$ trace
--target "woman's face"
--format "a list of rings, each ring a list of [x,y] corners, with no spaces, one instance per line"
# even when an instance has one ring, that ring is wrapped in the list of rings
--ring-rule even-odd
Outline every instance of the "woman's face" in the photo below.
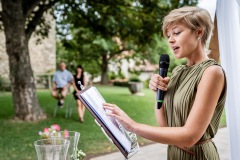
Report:
[[[168,42],[174,54],[175,58],[179,59],[180,58],[186,58],[191,57],[192,54],[198,51],[199,47],[199,43],[201,43],[201,40],[198,40],[198,38],[197,31],[192,31],[186,24],[182,23],[174,23],[167,28],[167,34]]]
[[[77,68],[77,72],[79,73],[82,73],[82,68]]]

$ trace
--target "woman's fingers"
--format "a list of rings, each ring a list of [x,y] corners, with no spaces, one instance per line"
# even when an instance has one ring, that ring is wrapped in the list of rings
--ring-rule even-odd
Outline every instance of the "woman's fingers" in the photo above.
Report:
[[[122,121],[122,117],[116,114],[110,113],[106,113],[108,117],[109,116],[116,118],[118,121],[119,119],[120,124]]]
[[[159,81],[158,86],[158,87],[162,86],[160,87],[167,87],[167,84],[163,81]]]
[[[167,84],[169,83],[170,79],[169,77],[165,77],[164,80]]]
[[[108,110],[112,111],[112,113],[120,115],[121,111],[122,111],[119,107],[114,104],[106,103],[104,103],[103,106],[103,108]]]
[[[114,107],[108,106],[103,105],[103,108],[109,110],[113,112],[115,109]]]
[[[170,80],[170,78],[168,77],[163,78],[159,75],[158,74],[154,74],[151,78],[150,82],[149,83],[149,88],[154,91],[158,91],[156,90],[159,89],[166,91],[167,90],[167,86]]]
[[[105,103],[103,103],[103,106],[111,110],[116,109],[114,108],[118,108],[115,104]]]
[[[107,103],[103,103],[103,107],[106,108],[110,109],[111,110],[119,108],[118,109],[120,108],[118,107],[114,104]]]
[[[158,86],[150,83],[149,84],[149,88],[154,91],[157,91],[157,87],[155,86]]]
[[[115,104],[105,103],[103,104],[103,108],[112,111],[110,112],[105,113],[109,116],[116,118],[125,128],[126,129],[129,131],[133,131],[135,129],[133,129],[135,124],[137,123],[135,122],[123,111],[117,106]]]
[[[104,106],[115,107],[116,105],[115,104],[107,103],[103,103]]]
[[[154,74],[151,78],[150,82],[149,83],[149,88],[154,91],[156,91],[158,86],[158,79],[156,74]]]

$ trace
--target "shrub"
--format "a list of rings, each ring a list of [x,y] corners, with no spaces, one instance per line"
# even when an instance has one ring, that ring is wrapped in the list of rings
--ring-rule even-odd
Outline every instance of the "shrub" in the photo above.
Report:
[[[114,73],[116,72],[111,72],[109,73],[108,74],[108,78],[111,80],[113,80],[117,78],[117,74]]]
[[[141,81],[139,77],[135,75],[135,76],[130,77],[129,81],[132,82],[141,82]]]
[[[117,81],[113,82],[113,85],[116,86],[124,87],[128,87],[128,82],[126,81]]]
[[[118,75],[119,79],[125,79],[126,78],[124,74],[122,73],[124,72],[118,71]]]

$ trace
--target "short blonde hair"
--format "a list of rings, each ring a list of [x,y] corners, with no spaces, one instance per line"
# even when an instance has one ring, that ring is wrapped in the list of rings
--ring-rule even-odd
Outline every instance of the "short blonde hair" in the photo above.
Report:
[[[186,6],[184,7],[172,10],[168,15],[164,18],[162,27],[163,33],[166,38],[167,34],[167,30],[170,25],[174,23],[182,22],[186,24],[187,24],[188,27],[194,31],[199,29],[203,29],[204,31],[202,38],[201,36],[201,41],[204,46],[205,46],[207,41],[211,34],[214,26],[209,13],[208,11],[202,8],[190,6]]]

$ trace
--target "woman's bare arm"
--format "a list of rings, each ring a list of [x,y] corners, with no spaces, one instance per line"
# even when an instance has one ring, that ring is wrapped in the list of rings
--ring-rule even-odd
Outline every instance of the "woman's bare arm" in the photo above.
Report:
[[[78,92],[78,89],[76,85],[75,79],[73,77],[72,83],[73,87],[76,92]]]

